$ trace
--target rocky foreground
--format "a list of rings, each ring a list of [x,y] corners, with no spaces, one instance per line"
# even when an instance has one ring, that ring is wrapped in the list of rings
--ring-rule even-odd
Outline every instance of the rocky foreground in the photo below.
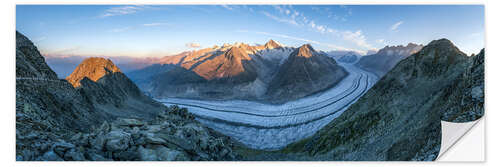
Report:
[[[106,122],[102,123],[99,127],[94,128],[88,133],[77,132],[60,136],[56,134],[46,133],[38,133],[35,131],[26,136],[19,137],[17,142],[19,147],[23,147],[26,143],[33,143],[37,147],[32,150],[24,150],[24,156],[18,155],[17,160],[24,160],[75,161],[83,161],[87,160],[96,161],[108,161],[112,160],[129,161],[141,160],[142,161],[159,161],[212,160],[233,160],[237,157],[232,151],[233,146],[227,137],[222,136],[200,125],[186,109],[173,106],[162,113],[155,119],[151,121],[143,121],[135,119],[128,119],[120,118],[110,123]]]

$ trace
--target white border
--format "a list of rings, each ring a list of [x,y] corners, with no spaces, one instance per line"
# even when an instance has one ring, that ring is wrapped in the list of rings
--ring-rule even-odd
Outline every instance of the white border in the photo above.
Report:
[[[55,0],[47,1],[25,0],[2,0],[0,7],[2,25],[0,49],[2,53],[0,57],[0,68],[2,79],[0,85],[2,113],[1,122],[3,124],[1,141],[3,148],[0,155],[2,166],[86,166],[135,166],[139,165],[144,166],[163,166],[167,165],[184,166],[249,166],[253,167],[258,166],[275,166],[279,165],[296,166],[364,166],[377,164],[387,166],[399,166],[403,165],[420,166],[432,166],[436,165],[449,166],[465,165],[498,166],[499,162],[498,154],[493,153],[499,148],[497,142],[487,142],[490,141],[498,141],[499,134],[495,131],[489,131],[487,136],[490,137],[486,142],[486,163],[467,163],[463,164],[457,163],[425,162],[200,162],[127,162],[123,163],[117,162],[54,162],[50,163],[44,162],[15,162],[15,111],[15,91],[15,57],[15,42],[15,5],[20,4],[130,4],[195,4],[199,3],[206,4],[235,4],[235,3],[229,0],[212,1],[198,0],[195,1],[191,0],[182,1],[182,3],[171,1],[160,2],[152,0],[143,0],[130,2],[129,0],[99,1],[95,0],[83,1],[71,1]],[[486,116],[483,118],[487,126],[486,130],[495,129],[499,127],[498,114],[499,108],[497,104],[493,103],[493,99],[500,99],[498,86],[494,87],[496,85],[500,85],[498,78],[494,75],[500,70],[498,65],[500,53],[496,45],[500,44],[498,31],[500,28],[498,25],[498,16],[500,16],[498,0],[487,0],[483,1],[465,0],[457,0],[453,1],[449,0],[427,0],[419,1],[411,0],[402,2],[395,0],[387,0],[383,1],[375,0],[356,0],[352,1],[326,0],[314,0],[313,2],[304,0],[296,0],[292,2],[286,1],[269,0],[265,1],[256,1],[247,0],[240,1],[236,4],[307,4],[485,4],[486,18],[486,57]],[[490,118],[494,121],[485,121]],[[494,157],[489,159],[489,154]]]

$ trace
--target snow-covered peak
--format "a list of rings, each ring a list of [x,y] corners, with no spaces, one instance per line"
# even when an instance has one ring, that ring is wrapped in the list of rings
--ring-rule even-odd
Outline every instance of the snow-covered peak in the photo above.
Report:
[[[272,40],[269,40],[264,46],[266,47],[264,48],[271,49],[283,47],[285,46],[283,45],[282,44],[271,39]]]

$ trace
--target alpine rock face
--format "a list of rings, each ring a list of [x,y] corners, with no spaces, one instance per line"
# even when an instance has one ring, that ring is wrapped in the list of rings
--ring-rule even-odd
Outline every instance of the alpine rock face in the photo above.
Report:
[[[235,99],[252,100],[272,102],[283,102],[290,99],[282,96],[275,96],[276,90],[271,90],[279,87],[272,84],[282,84],[276,80],[277,76],[282,74],[289,65],[290,57],[295,57],[297,53],[291,54],[299,49],[297,48],[287,47],[273,40],[269,40],[266,44],[253,46],[242,43],[226,44],[198,50],[194,51],[184,52],[178,55],[165,57],[161,59],[160,63],[127,74],[133,81],[137,83],[142,90],[156,98],[177,97],[181,98],[221,100],[228,99]],[[329,65],[324,65],[326,62],[335,64],[335,60],[318,53],[311,49],[315,53],[304,53],[316,56],[304,57],[311,61],[300,60],[306,62],[311,62],[300,66],[302,69],[306,66],[320,64],[320,69],[325,70],[324,72],[336,71],[341,66]],[[312,89],[306,89],[291,99],[306,96],[326,87],[318,83],[319,87]],[[316,78],[312,77],[312,82],[322,82],[320,78]],[[344,76],[341,72],[338,76],[332,78],[340,79]],[[323,68],[334,68],[329,71]],[[273,96],[271,99],[269,95]]]
[[[106,112],[110,115],[117,116],[123,116],[152,117],[156,114],[164,110],[164,106],[161,104],[144,95],[140,90],[111,60],[103,58],[94,57],[83,60],[76,68],[66,79],[70,83],[81,93],[87,95],[88,99],[95,105],[105,109],[102,111],[113,111],[109,108],[119,108],[121,111],[113,112]]]

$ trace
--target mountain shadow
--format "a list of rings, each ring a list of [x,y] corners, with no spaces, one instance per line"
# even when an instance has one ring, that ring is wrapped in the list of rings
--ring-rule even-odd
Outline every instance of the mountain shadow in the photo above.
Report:
[[[247,154],[249,150],[243,149],[246,159],[253,160],[353,160],[364,161],[396,161],[419,160],[430,161],[436,159],[440,151],[441,137],[441,120],[459,122],[473,121],[481,118],[484,113],[484,51],[470,58],[456,47],[447,39],[433,40],[418,52],[401,61],[381,79],[365,94],[338,117],[312,136],[291,144],[279,151],[270,152],[264,151],[255,151],[251,154]]]

